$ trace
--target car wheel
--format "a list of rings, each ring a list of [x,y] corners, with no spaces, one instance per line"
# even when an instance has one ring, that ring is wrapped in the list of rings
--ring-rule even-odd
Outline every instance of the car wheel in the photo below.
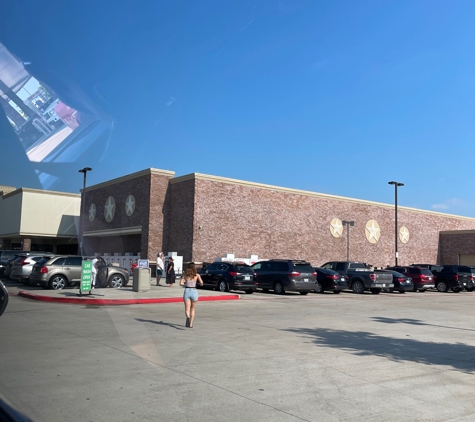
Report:
[[[283,286],[281,282],[276,282],[274,286],[274,291],[275,293],[280,295],[285,294],[285,291]]]
[[[109,278],[108,283],[109,287],[114,288],[120,288],[124,286],[125,282],[125,280],[123,276],[119,274],[114,274]]]
[[[324,293],[324,289],[322,285],[317,281],[315,284],[315,292],[318,293]]]
[[[226,292],[228,291],[228,287],[226,281],[222,280],[218,283],[218,290],[222,292]]]
[[[426,291],[426,289],[419,289],[418,292],[423,293],[427,292]]]
[[[362,282],[360,281],[355,281],[352,286],[352,291],[357,294],[363,294],[364,292],[364,286]]]
[[[67,286],[67,280],[64,276],[58,275],[56,275],[51,278],[49,282],[49,289],[57,290],[61,290]]]
[[[448,292],[448,284],[443,281],[439,281],[436,286],[438,291],[441,292]]]
[[[373,288],[369,290],[371,291],[371,293],[376,295],[381,293],[381,289]]]
[[[250,289],[244,291],[246,292],[244,293],[249,294],[253,294],[254,292],[254,290]]]
[[[334,290],[333,292],[334,294],[338,294],[342,292],[339,290]]]
[[[300,291],[299,293],[302,295],[306,295],[310,292],[306,291]]]
[[[459,293],[462,289],[458,287],[454,288],[452,288],[452,291],[455,293]]]
[[[466,291],[471,292],[475,291],[474,290],[474,289],[472,286],[471,288],[467,288]]]
[[[404,290],[400,290],[399,293],[402,294],[406,293],[406,291]]]

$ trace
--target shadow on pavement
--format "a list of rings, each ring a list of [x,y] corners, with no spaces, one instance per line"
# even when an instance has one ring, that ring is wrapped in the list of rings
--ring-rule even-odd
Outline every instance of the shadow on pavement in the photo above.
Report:
[[[161,321],[148,320],[137,318],[135,318],[136,321],[149,323],[161,325],[166,326],[170,326],[168,327],[174,328],[178,330],[184,330],[184,327],[179,325],[169,323]]]
[[[446,343],[425,342],[409,338],[405,339],[386,337],[363,331],[348,331],[317,328],[313,329],[303,328],[291,328],[283,330],[300,334],[309,339],[318,346],[338,348],[358,356],[380,356],[398,362],[407,361],[430,365],[438,365],[449,366],[466,373],[475,373],[475,362],[473,358],[475,351],[475,346],[459,343],[452,344]]]
[[[463,328],[459,327],[455,327],[440,325],[426,323],[419,320],[403,318],[404,319],[396,319],[381,317],[373,317],[372,319],[377,322],[380,322],[390,324],[398,324],[398,323],[414,325],[423,326],[427,326],[457,330],[468,331],[475,331],[475,329]]]

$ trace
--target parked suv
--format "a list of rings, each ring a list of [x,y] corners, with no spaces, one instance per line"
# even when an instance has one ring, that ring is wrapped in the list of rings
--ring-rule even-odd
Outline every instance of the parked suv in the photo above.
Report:
[[[254,272],[255,281],[257,281],[257,286],[265,291],[272,290],[277,294],[285,294],[286,291],[297,291],[304,296],[310,291],[315,289],[316,277],[316,272],[309,262],[298,260],[283,260],[277,260],[261,261],[252,265]]]
[[[414,291],[425,292],[427,289],[435,287],[435,280],[434,276],[430,270],[426,268],[417,267],[413,266],[399,266],[395,267],[388,267],[387,270],[393,270],[403,274],[409,277],[413,280],[414,286]]]
[[[5,269],[7,265],[9,259],[10,259],[16,256],[14,255],[19,255],[28,251],[14,250],[2,250],[4,251],[0,251],[0,275],[4,275]]]
[[[79,284],[81,280],[81,274],[83,257],[74,255],[46,257],[35,264],[30,275],[30,284],[34,285],[38,284],[42,287],[58,290],[70,286]],[[110,287],[119,288],[127,285],[129,278],[128,271],[124,268],[108,265],[105,262],[102,257],[98,257],[98,271],[96,281],[96,287]]]
[[[35,264],[45,257],[51,257],[51,255],[37,254],[37,255],[34,254],[30,255],[19,255],[13,262],[10,273],[10,279],[18,281],[25,284],[29,284],[29,276],[33,268],[34,263]]]
[[[434,272],[436,288],[441,292],[447,292],[450,288],[453,292],[457,293],[465,288],[473,290],[473,276],[470,267],[466,266],[450,265],[443,265],[441,270]]]
[[[225,292],[231,290],[242,290],[251,295],[256,289],[257,282],[254,281],[254,273],[252,268],[247,264],[239,262],[214,262],[201,269],[199,273],[203,281],[204,286],[211,286],[220,291]]]
[[[315,286],[315,293],[323,293],[326,291],[333,291],[333,293],[338,294],[343,290],[347,288],[347,284],[345,276],[342,275],[335,271],[331,269],[326,269],[318,267],[313,267],[317,275],[317,280]]]

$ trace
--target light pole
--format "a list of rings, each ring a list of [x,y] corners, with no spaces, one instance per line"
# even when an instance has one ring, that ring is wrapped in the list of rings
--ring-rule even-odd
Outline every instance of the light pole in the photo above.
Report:
[[[398,187],[403,186],[405,184],[394,181],[391,181],[387,184],[394,185],[395,189],[395,264],[397,267],[398,263],[398,213],[397,215],[398,209]]]
[[[80,229],[79,246],[81,255],[84,256],[83,238],[84,226],[85,203],[86,176],[87,172],[92,170],[92,168],[88,167],[83,168],[77,171],[84,174],[83,183],[83,188],[81,198],[81,211],[79,225]]]
[[[354,226],[354,221],[350,221],[344,220],[342,222],[343,226],[345,226],[347,227],[346,232],[347,230],[347,261],[349,261],[350,242],[349,231],[350,231],[349,228],[353,226]]]

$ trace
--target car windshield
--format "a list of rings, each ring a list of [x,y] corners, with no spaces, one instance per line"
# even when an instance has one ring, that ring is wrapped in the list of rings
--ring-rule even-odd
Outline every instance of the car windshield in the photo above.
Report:
[[[428,275],[432,275],[432,272],[428,269],[420,269],[420,274]]]
[[[313,267],[308,263],[293,263],[293,267],[295,271],[303,273],[313,273],[314,271]]]
[[[249,266],[244,264],[236,264],[238,265],[234,265],[235,270],[242,273],[253,273],[253,269]]]

